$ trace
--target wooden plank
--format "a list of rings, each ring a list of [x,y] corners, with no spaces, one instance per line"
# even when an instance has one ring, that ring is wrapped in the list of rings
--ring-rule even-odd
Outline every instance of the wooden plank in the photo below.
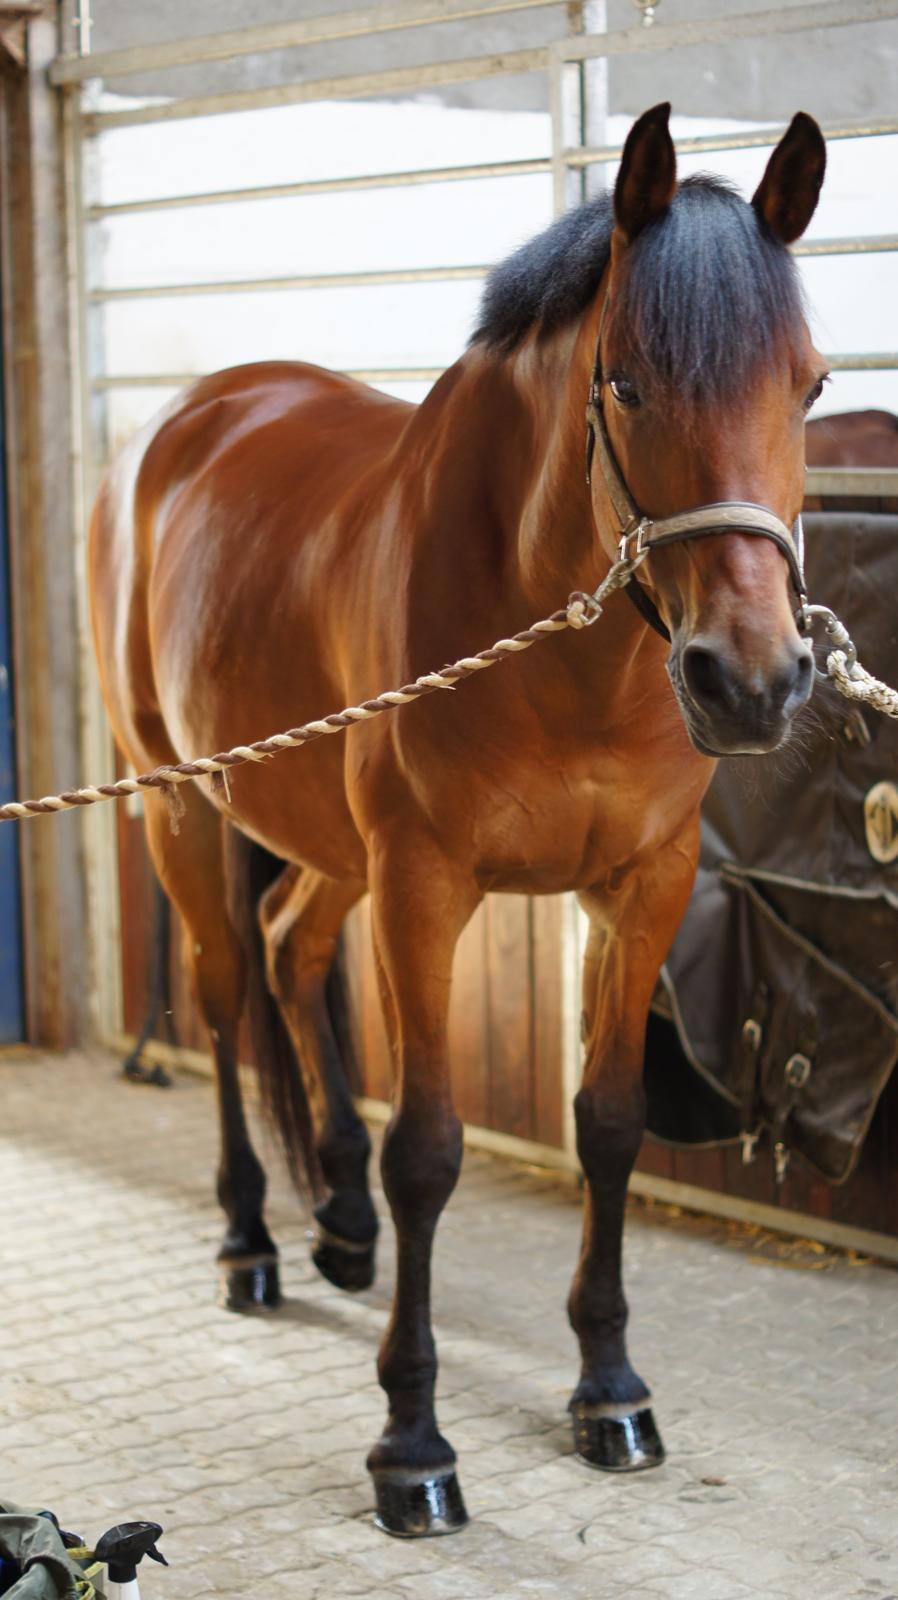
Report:
[[[533,1083],[532,1020],[532,990],[529,955],[529,918],[526,898],[514,895],[489,895],[486,905],[488,935],[486,960],[488,1003],[489,1106],[487,1126],[522,1138],[533,1139],[535,1130]]]
[[[563,1033],[561,949],[561,898],[552,896],[534,898],[529,903],[533,1024],[533,1096],[534,1138],[541,1144],[562,1148],[564,1139]]]
[[[643,1141],[636,1163],[636,1171],[671,1180],[674,1176],[674,1159],[675,1153],[669,1146],[661,1144],[647,1136]]]
[[[51,794],[77,781],[81,770],[77,588],[71,506],[71,419],[63,158],[58,101],[46,78],[56,47],[55,27],[48,14],[29,21],[27,70],[0,74],[0,242],[4,326],[16,328],[16,340],[8,348],[8,441],[13,623],[17,667],[18,779],[24,793]],[[49,827],[23,827],[21,841],[27,1027],[30,1040],[53,1048],[73,1044],[89,1034],[92,1020],[88,915],[80,819],[56,818]]]
[[[116,811],[119,888],[122,909],[121,928],[122,1017],[126,1031],[138,1035],[143,1027],[150,985],[153,931],[151,868],[144,841],[142,823],[129,815],[126,806],[120,805]]]
[[[464,1121],[480,1126],[488,1124],[490,1102],[488,986],[487,977],[488,922],[486,910],[483,905],[475,914],[459,940],[454,964],[449,1023],[449,1046],[453,1091],[457,1111]]]

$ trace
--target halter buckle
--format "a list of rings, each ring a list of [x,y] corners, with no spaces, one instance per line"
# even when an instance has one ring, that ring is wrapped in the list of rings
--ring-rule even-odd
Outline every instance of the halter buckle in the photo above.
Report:
[[[631,527],[622,534],[619,547],[619,560],[631,562],[635,564],[641,562],[649,553],[650,548],[646,534],[653,524],[650,518],[643,517],[635,527]],[[636,542],[635,547],[631,553],[630,542],[635,538]]]

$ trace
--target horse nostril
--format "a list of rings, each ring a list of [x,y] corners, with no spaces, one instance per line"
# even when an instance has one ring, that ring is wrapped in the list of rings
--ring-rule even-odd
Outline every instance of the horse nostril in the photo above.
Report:
[[[789,712],[801,705],[810,697],[814,666],[813,652],[805,646],[795,660],[787,690],[785,709]]]
[[[729,705],[732,699],[733,682],[732,675],[719,655],[704,647],[694,643],[687,646],[683,653],[682,662],[683,676],[688,690],[696,701],[718,707]]]

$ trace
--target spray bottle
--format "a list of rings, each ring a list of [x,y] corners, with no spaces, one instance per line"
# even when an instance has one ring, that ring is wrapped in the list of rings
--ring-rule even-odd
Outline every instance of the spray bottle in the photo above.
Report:
[[[108,1567],[108,1582],[105,1587],[106,1600],[141,1600],[136,1570],[144,1555],[164,1565],[168,1564],[155,1545],[163,1531],[160,1525],[152,1522],[138,1521],[118,1525],[104,1533],[95,1548],[95,1558]]]

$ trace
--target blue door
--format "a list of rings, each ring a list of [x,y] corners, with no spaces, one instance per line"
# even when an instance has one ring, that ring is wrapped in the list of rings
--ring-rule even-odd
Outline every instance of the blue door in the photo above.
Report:
[[[20,1041],[24,1035],[18,828],[27,824],[0,821],[0,1045]],[[12,670],[12,645],[10,623],[5,434],[4,422],[2,350],[0,346],[0,804],[16,797],[15,733]]]

